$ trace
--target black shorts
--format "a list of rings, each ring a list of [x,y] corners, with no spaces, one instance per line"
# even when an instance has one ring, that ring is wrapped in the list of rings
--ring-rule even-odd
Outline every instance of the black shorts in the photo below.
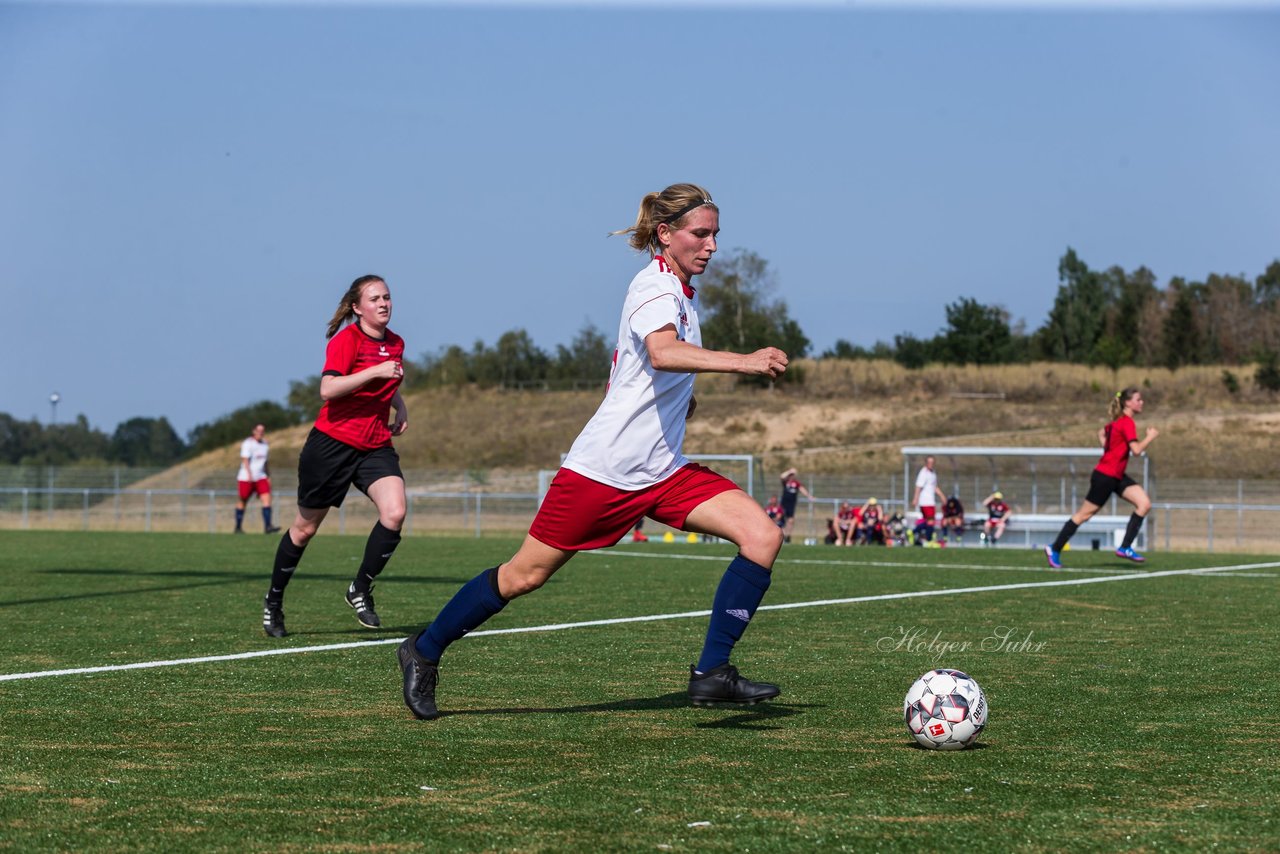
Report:
[[[1126,475],[1121,478],[1115,478],[1107,475],[1095,469],[1092,473],[1089,490],[1085,500],[1100,507],[1106,504],[1113,494],[1120,495],[1131,486],[1137,485],[1136,481]]]
[[[298,506],[313,509],[341,506],[351,485],[367,495],[368,487],[381,478],[391,476],[403,478],[397,452],[390,446],[364,451],[353,447],[313,428],[309,434],[300,455],[298,471]]]
[[[790,519],[794,517],[796,512],[796,500],[788,501],[784,499],[781,503],[784,519]]]

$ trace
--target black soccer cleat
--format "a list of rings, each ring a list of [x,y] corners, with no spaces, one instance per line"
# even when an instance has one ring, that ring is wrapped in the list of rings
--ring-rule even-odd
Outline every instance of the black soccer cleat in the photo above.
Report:
[[[736,667],[730,664],[726,664],[699,675],[691,665],[688,693],[694,705],[707,706],[724,703],[750,705],[778,696],[781,692],[780,687],[769,683],[753,682],[741,676]]]
[[[268,526],[264,529],[264,533],[268,535],[277,533],[282,529],[278,526]],[[243,531],[238,531],[241,533]]]
[[[281,638],[287,635],[285,627],[284,615],[281,601],[273,601],[268,598],[264,600],[263,617],[263,628],[266,635],[275,638]]]
[[[375,610],[374,602],[371,589],[363,593],[355,592],[354,582],[345,595],[346,603],[355,610],[357,619],[363,626],[374,629],[379,628],[381,624],[380,619]]]
[[[438,664],[423,657],[416,648],[417,634],[406,639],[399,647],[397,653],[399,663],[403,676],[403,694],[406,705],[418,719],[433,720],[441,716],[434,699],[438,676]]]

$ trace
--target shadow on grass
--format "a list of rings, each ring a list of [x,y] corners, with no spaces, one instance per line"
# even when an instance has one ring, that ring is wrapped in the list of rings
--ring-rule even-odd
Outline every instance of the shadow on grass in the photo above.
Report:
[[[259,581],[266,585],[270,580],[270,571],[255,572],[159,570],[150,571],[110,568],[82,568],[78,569],[46,569],[33,571],[42,574],[76,576],[128,576],[140,578],[180,578],[192,580],[179,584],[156,586],[134,586],[126,589],[64,594],[16,600],[0,601],[0,608],[26,605],[163,592],[239,583],[245,581]],[[379,584],[445,584],[459,587],[471,578],[403,575],[379,580]],[[300,576],[297,580],[308,582],[314,580],[348,582],[352,573],[316,572]]]
[[[633,711],[657,711],[691,708],[687,693],[680,691],[657,696],[562,707],[519,707],[463,710],[444,710],[441,717],[480,715],[560,714],[584,714]],[[780,728],[769,723],[799,714],[815,705],[770,703],[761,703],[753,706],[727,705],[723,707],[697,708],[698,713],[717,717],[695,724],[697,728],[768,730]]]
[[[914,741],[906,745],[912,749],[925,752],[938,753],[954,753],[967,752],[987,749],[988,745],[983,742],[976,742],[968,747],[963,749],[943,750],[936,748],[928,748]]]
[[[338,638],[352,636],[364,636],[372,640],[377,640],[396,637],[402,639],[420,632],[427,623],[425,622],[399,626],[382,626],[376,629],[372,629],[354,624],[347,628],[342,629],[310,630],[305,629],[296,631],[289,629],[288,637],[303,636],[319,639],[330,637]],[[349,609],[347,615],[353,614]]]

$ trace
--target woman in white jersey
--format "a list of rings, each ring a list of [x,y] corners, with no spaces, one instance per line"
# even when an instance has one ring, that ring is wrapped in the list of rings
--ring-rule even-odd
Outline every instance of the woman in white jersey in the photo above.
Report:
[[[762,599],[783,538],[779,529],[752,498],[728,479],[687,459],[682,452],[686,420],[694,410],[693,383],[696,372],[718,372],[775,377],[786,371],[787,354],[771,346],[747,355],[702,349],[693,278],[704,272],[717,246],[719,211],[705,190],[693,184],[678,184],[644,196],[635,225],[616,234],[629,234],[632,248],[652,253],[652,261],[632,280],[625,297],[610,382],[602,404],[574,443],[552,483],[522,546],[508,562],[484,571],[462,587],[428,627],[398,648],[406,704],[417,717],[430,720],[439,716],[435,698],[438,664],[446,647],[502,609],[510,600],[538,589],[578,551],[613,546],[645,516],[681,530],[705,533],[733,542],[739,549],[718,586],[703,653],[689,673],[689,695],[695,704],[758,702],[779,695],[778,686],[746,680],[729,661],[730,653]]]

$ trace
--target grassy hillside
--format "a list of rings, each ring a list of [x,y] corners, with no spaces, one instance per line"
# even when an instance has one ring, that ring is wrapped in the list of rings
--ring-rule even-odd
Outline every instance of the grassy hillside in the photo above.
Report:
[[[1235,369],[1242,389],[1234,395],[1226,391],[1221,367],[1119,371],[1058,364],[985,367],[931,367],[911,372],[890,361],[802,361],[803,385],[765,389],[742,385],[725,376],[703,376],[698,381],[698,411],[690,423],[686,448],[689,453],[739,453],[759,456],[768,471],[796,463],[810,473],[892,473],[901,470],[900,445],[926,442],[963,445],[1090,446],[1105,417],[1108,396],[1124,384],[1142,386],[1148,405],[1139,427],[1156,426],[1163,432],[1151,451],[1165,477],[1280,479],[1280,464],[1273,449],[1280,426],[1280,400],[1254,387],[1251,370]],[[503,469],[530,470],[554,468],[600,400],[598,392],[549,392],[467,388],[430,390],[407,394],[411,429],[396,442],[404,468],[458,471]],[[271,435],[275,466],[292,468],[310,425]],[[185,464],[189,473],[206,471],[216,480],[236,467],[236,447],[228,447]]]

